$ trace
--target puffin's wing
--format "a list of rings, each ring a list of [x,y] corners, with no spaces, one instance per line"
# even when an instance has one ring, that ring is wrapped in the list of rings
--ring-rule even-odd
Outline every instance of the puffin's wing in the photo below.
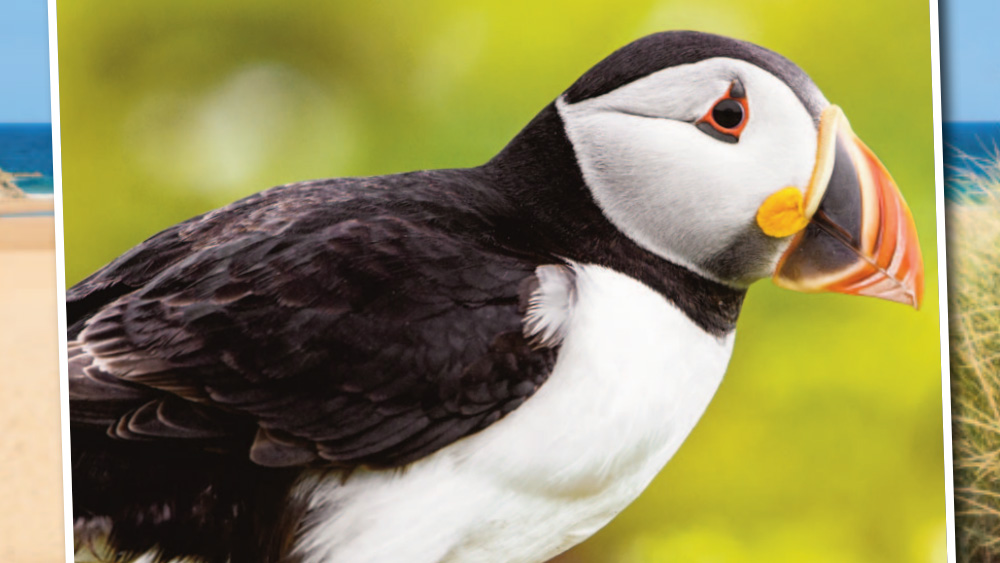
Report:
[[[178,440],[211,448],[242,448],[258,465],[283,466],[317,462],[349,467],[360,464],[395,466],[415,460],[490,424],[517,407],[545,381],[554,363],[555,349],[526,341],[522,331],[525,289],[536,283],[532,264],[480,248],[461,237],[445,234],[414,218],[372,213],[364,219],[343,217],[342,208],[322,203],[311,190],[252,198],[161,233],[69,292],[77,306],[75,322],[71,316],[70,373],[71,418],[75,424],[104,426],[112,437],[127,440]]]

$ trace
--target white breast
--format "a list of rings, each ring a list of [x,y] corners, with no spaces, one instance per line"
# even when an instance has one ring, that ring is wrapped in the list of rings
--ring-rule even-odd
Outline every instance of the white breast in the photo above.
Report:
[[[676,451],[704,411],[722,379],[732,348],[733,334],[721,339],[707,334],[659,294],[631,278],[600,266],[576,266],[574,301],[568,310],[556,306],[562,344],[555,369],[546,383],[525,404],[486,430],[457,442],[401,471],[356,471],[342,485],[338,477],[310,476],[314,480],[327,480],[312,497],[312,520],[296,549],[308,563],[325,561],[378,562],[533,562],[546,560],[592,535],[635,499]]]

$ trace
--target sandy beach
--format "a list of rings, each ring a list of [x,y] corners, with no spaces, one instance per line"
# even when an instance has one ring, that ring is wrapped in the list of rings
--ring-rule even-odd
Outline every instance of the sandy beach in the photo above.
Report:
[[[0,198],[0,251],[27,250],[52,250],[55,246],[54,216],[50,215],[53,210],[53,198],[49,196],[30,196],[25,198],[11,199]]]
[[[64,557],[59,407],[59,383],[55,278],[54,224],[52,216],[0,217],[0,371],[0,429],[0,448],[5,454],[0,462],[0,497],[5,508],[0,513],[0,561],[29,563],[62,561]]]

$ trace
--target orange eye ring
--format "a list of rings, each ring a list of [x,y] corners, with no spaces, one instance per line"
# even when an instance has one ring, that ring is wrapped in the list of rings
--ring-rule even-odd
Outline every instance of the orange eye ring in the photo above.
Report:
[[[744,88],[738,81],[734,81],[724,96],[717,100],[704,116],[694,123],[702,131],[719,140],[731,143],[737,143],[749,119],[749,108]]]

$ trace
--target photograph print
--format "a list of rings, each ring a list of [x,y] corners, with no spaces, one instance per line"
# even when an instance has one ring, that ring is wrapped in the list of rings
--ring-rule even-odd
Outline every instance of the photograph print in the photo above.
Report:
[[[460,2],[297,5],[181,2],[168,11],[118,0],[105,0],[100,10],[70,2],[58,5],[73,541],[78,561],[326,562],[942,561],[947,551],[935,178],[930,11],[926,1],[844,2],[835,10],[807,3],[635,2],[624,9],[589,0],[539,6]]]

